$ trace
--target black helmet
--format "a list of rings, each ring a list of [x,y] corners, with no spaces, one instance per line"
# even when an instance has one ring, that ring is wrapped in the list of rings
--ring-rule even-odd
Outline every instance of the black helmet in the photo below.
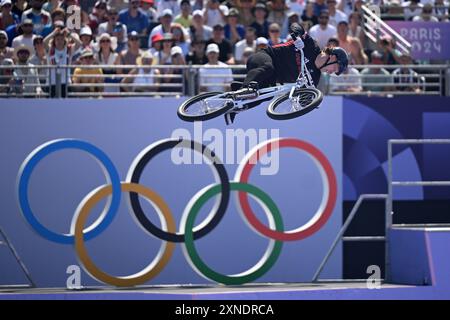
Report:
[[[336,56],[337,60],[337,63],[339,67],[338,72],[337,70],[336,75],[339,75],[346,71],[348,66],[348,56],[346,52],[343,48],[337,47],[332,47],[331,50],[330,55],[332,55]]]
[[[291,38],[295,41],[297,37],[300,37],[304,35],[305,33],[305,31],[303,27],[297,23],[293,23],[290,27],[290,32]]]

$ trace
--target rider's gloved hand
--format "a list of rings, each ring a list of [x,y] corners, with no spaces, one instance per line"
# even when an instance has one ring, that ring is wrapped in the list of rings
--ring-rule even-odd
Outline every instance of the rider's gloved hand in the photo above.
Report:
[[[294,39],[294,44],[296,49],[298,50],[302,50],[303,49],[305,45],[301,37],[297,37],[295,41]]]

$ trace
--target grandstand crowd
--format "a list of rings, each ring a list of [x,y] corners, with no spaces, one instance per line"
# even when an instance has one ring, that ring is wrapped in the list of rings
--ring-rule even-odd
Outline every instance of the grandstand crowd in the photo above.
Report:
[[[257,51],[289,40],[289,26],[295,22],[300,23],[322,48],[330,45],[343,47],[349,53],[351,65],[398,65],[394,69],[350,67],[344,76],[330,78],[330,89],[351,92],[393,90],[376,84],[394,82],[416,84],[399,89],[420,92],[422,80],[412,68],[402,66],[416,63],[410,56],[396,49],[394,38],[385,35],[376,43],[367,38],[363,29],[362,5],[379,5],[383,16],[389,19],[449,23],[449,3],[445,0],[371,0],[276,0],[268,1],[244,0],[0,0],[0,92],[7,93],[15,90],[38,95],[44,92],[52,97],[56,96],[59,84],[62,97],[68,92],[67,86],[77,84],[70,89],[81,92],[123,92],[170,91],[187,77],[186,68],[175,68],[188,65],[217,66],[222,68],[198,68],[199,90],[218,91],[227,90],[229,83],[246,70],[230,68],[231,65],[245,65],[249,57]],[[68,66],[73,68],[45,68],[40,66]],[[153,66],[176,66],[169,68],[149,68]]]

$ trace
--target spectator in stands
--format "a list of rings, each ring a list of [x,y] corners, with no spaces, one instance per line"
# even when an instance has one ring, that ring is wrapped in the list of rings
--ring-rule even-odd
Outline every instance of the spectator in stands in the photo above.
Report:
[[[149,30],[150,30],[155,26],[158,24],[158,13],[155,7],[154,6],[154,0],[141,0],[140,7],[143,12],[147,15],[149,23]]]
[[[269,12],[270,12],[267,18],[267,20],[271,22],[272,23],[276,23],[281,26],[283,26],[287,24],[287,18],[288,8],[285,0],[272,0],[267,3],[267,4]],[[289,11],[290,14],[295,13],[298,17],[298,13],[294,11]]]
[[[239,41],[243,39],[245,36],[245,27],[242,25],[238,23],[239,17],[239,11],[235,8],[231,8],[228,13],[227,19],[227,23],[224,27],[225,38],[229,40],[233,46]]]
[[[12,12],[12,4],[11,0],[2,0],[0,4],[0,11],[1,9],[0,16],[0,30],[4,30],[11,25],[12,25],[16,24],[20,22],[20,19],[16,14]]]
[[[307,1],[305,9],[302,14],[301,17],[302,22],[308,22],[309,20],[311,26],[318,24],[318,20],[317,16],[314,11],[314,3],[311,1]],[[342,2],[344,1],[346,0],[342,0]]]
[[[31,55],[31,49],[24,45],[21,45],[15,49],[15,59],[17,62],[16,66],[23,67],[26,68],[16,68],[15,71],[16,79],[18,79],[22,85],[22,89],[21,92],[29,96],[34,94],[38,96],[42,94],[42,90],[40,85],[38,72],[30,62],[29,64],[29,59]]]
[[[255,52],[256,48],[256,33],[254,28],[252,27],[248,27],[247,26],[246,31],[245,39],[238,42],[235,47],[235,58],[238,64],[242,63],[243,58],[242,57],[244,50],[248,47],[252,48]]]
[[[170,31],[173,35],[174,44],[177,46],[181,47],[183,51],[183,56],[187,55],[189,51],[190,47],[190,41],[187,41],[186,37],[184,33],[182,25],[181,25],[177,23],[173,23],[171,28]]]
[[[44,26],[51,22],[51,18],[50,14],[46,11],[42,9],[43,3],[44,5],[45,0],[31,0],[31,8],[23,12],[21,19],[22,19],[22,22],[28,19],[32,20],[33,29],[36,34],[41,34],[42,30],[43,30]]]
[[[281,32],[280,27],[277,23],[272,23],[269,27],[269,45],[272,46],[285,42],[280,36]]]
[[[187,64],[198,65],[207,64],[208,60],[205,53],[206,41],[202,39],[194,39],[191,44],[192,51],[187,55],[186,60]]]
[[[171,28],[173,19],[173,14],[171,10],[172,9],[165,9],[161,14],[159,18],[161,23],[161,24],[157,26],[150,32],[148,47],[151,48],[152,46],[151,40],[154,35],[158,34],[162,35],[166,33],[170,33]]]
[[[207,46],[206,52],[208,60],[208,63],[204,65],[207,67],[212,66],[220,66],[223,68],[201,68],[199,71],[199,75],[200,91],[204,92],[205,91],[214,92],[212,91],[224,92],[229,90],[229,84],[233,81],[231,69],[224,63],[219,60],[219,53],[220,51],[218,45],[214,43],[212,43]]]
[[[151,52],[153,56],[157,55],[158,54],[156,53],[160,51],[162,47],[162,43],[163,37],[161,34],[157,34],[153,36],[151,40],[152,44],[152,47],[148,50]]]
[[[205,25],[207,25],[211,27],[213,27],[218,24],[225,25],[226,17],[228,13],[228,9],[225,5],[221,5],[219,0],[207,0],[207,2],[206,6],[203,11],[204,21]]]
[[[153,61],[154,57],[150,51],[146,51],[138,58],[137,63],[138,67],[131,70],[129,74],[132,75],[136,75],[136,77],[123,78],[121,82],[125,84],[135,83],[135,86],[122,86],[123,90],[127,91],[142,92],[153,92],[157,91],[158,83],[158,79],[154,78],[160,74],[159,70],[154,68],[149,68],[154,64]]]
[[[340,42],[339,42],[338,38],[333,37],[329,39],[327,43],[326,47],[338,47],[340,46]]]
[[[404,20],[403,12],[403,8],[400,3],[400,0],[391,0],[389,3],[388,12],[387,10],[386,15],[388,20],[396,21],[400,21]]]
[[[127,26],[128,33],[133,31],[137,32],[141,36],[146,35],[147,29],[149,25],[149,20],[147,14],[143,10],[139,8],[140,0],[129,0],[129,5],[127,9],[122,10],[119,14],[119,21]]]
[[[314,13],[316,16],[320,16],[320,14],[322,11],[327,9],[326,0],[314,0],[316,1],[312,1],[314,5]]]
[[[417,93],[421,92],[421,84],[425,82],[423,78],[420,75],[408,66],[413,64],[413,61],[410,55],[406,54],[400,55],[400,61],[401,67],[396,69],[392,72],[394,83],[397,84],[396,89],[398,91],[408,91]]]
[[[128,30],[126,25],[118,21],[119,16],[118,11],[115,7],[110,7],[107,12],[107,17],[108,21],[100,24],[98,28],[98,34],[108,33],[112,36],[117,38],[117,53],[127,49],[127,44],[128,40],[127,38]]]
[[[246,67],[241,69],[233,69],[232,72],[235,77],[233,79],[236,81],[242,82],[244,80],[247,73]],[[242,57],[242,60],[240,64],[245,65],[247,64],[248,60],[249,57],[255,53],[255,52],[252,48],[248,47],[244,50]]]
[[[12,12],[13,13],[15,14],[20,18],[18,19],[22,19],[23,12],[27,9],[28,4],[27,0],[17,0],[13,3]]]
[[[260,37],[256,39],[256,51],[262,50],[267,48],[269,44],[269,43],[267,39],[263,37]]]
[[[290,11],[298,12],[297,13],[301,16],[303,14],[306,4],[307,1],[291,0],[290,0],[286,2],[286,4]]]
[[[446,0],[435,0],[434,2],[434,6],[433,15],[439,19],[441,21],[443,21],[448,22],[449,12],[449,7],[450,5],[448,1]]]
[[[40,35],[45,38],[47,36],[54,30],[54,26],[58,21],[63,23],[64,25],[65,21],[65,13],[63,9],[59,8],[58,8],[51,12],[51,22],[44,26],[44,27]]]
[[[190,2],[192,2],[192,9],[193,11],[198,10],[203,10],[204,8],[204,0],[195,0]]]
[[[72,61],[76,63],[77,63],[82,52],[86,49],[88,49],[94,51],[94,47],[92,42],[93,38],[92,31],[90,27],[89,26],[85,26],[81,28],[79,38],[80,36],[81,45],[79,49],[74,53]]]
[[[388,65],[393,64],[397,64],[399,63],[399,59],[400,53],[395,47],[393,40],[391,37],[386,35],[381,37],[379,42],[379,46],[383,55],[383,60],[384,64]]]
[[[432,4],[428,3],[423,6],[421,15],[413,17],[413,21],[428,22],[439,22],[438,18],[434,16],[433,15],[433,8]]]
[[[95,56],[96,63],[100,65],[105,65],[116,66],[120,64],[120,58],[119,54],[115,51],[117,47],[117,37],[111,37],[109,33],[102,33],[97,39],[97,43],[99,47],[98,52]],[[104,80],[105,84],[116,84],[120,82],[120,78],[113,75],[122,73],[120,69],[112,68],[103,68],[101,72],[105,75],[112,75],[109,77],[105,77]],[[104,92],[119,92],[119,87],[109,86],[105,86]]]
[[[158,16],[161,16],[165,10],[169,9],[174,14],[172,15],[176,16],[180,13],[180,9],[179,0],[165,0],[163,1],[158,1],[157,10]]]
[[[418,16],[422,13],[422,10],[423,6],[420,2],[420,0],[409,0],[411,1],[406,1],[401,4],[403,8],[404,19],[407,20],[412,20],[413,17]]]
[[[254,17],[252,12],[252,8],[256,5],[256,0],[236,0],[236,6],[238,9],[240,14],[239,15],[239,21],[242,25],[247,26],[251,25],[254,21]]]
[[[94,84],[103,84],[103,77],[100,77],[104,74],[100,68],[83,68],[83,66],[90,66],[94,64],[94,54],[90,49],[84,50],[79,59],[81,60],[81,66],[76,68],[74,71],[72,82],[75,84],[84,84],[85,86],[78,87],[76,91],[81,92],[103,92],[103,86]]]
[[[365,49],[365,47],[366,39],[365,34],[361,26],[361,14],[357,12],[352,12],[349,16],[349,26],[348,35],[351,37],[358,38]]]
[[[8,37],[7,33],[3,30],[0,30],[0,62],[1,64],[4,59],[12,59],[13,57],[14,49],[10,47],[7,46],[8,42]]]
[[[343,21],[347,22],[348,21],[348,17],[345,13],[340,10],[336,8],[337,1],[335,0],[327,0],[327,7],[329,11],[329,15],[330,19],[329,18],[329,23],[334,26],[337,27],[340,22]]]
[[[339,76],[332,74],[330,76],[330,92],[343,92],[356,93],[362,91],[362,83],[360,75],[357,69],[353,68],[354,67],[349,66],[346,71]]]
[[[202,39],[206,41],[210,40],[212,36],[212,28],[204,24],[203,12],[199,10],[197,10],[193,12],[192,26],[189,28],[190,38],[192,39],[196,38],[197,39]]]
[[[181,13],[175,17],[174,22],[179,24],[183,26],[184,28],[188,28],[191,26],[192,20],[192,7],[189,0],[181,0],[180,5]]]
[[[81,45],[81,42],[77,36],[62,26],[55,26],[55,30],[44,39],[44,43],[48,51],[47,64],[53,66],[63,66],[71,64],[73,55]],[[62,98],[66,96],[67,86],[70,82],[70,71],[65,68],[54,68],[50,70],[49,78],[50,92],[50,97],[55,97],[57,90],[57,77],[60,77],[61,89]]]
[[[349,50],[347,51],[349,54],[349,58],[350,64],[363,65],[368,63],[368,58],[364,51],[364,49],[361,43],[358,38],[352,38],[350,39],[350,43]]]
[[[97,34],[99,25],[108,21],[108,17],[107,15],[108,9],[107,0],[98,0],[95,4],[95,5],[91,14],[89,14],[89,26],[95,35],[96,34]]]
[[[338,7],[337,8],[343,12],[348,16],[353,12],[355,12],[354,3],[356,2],[353,0],[342,0],[338,3]]]
[[[341,47],[346,50],[347,54],[350,50],[350,43],[352,38],[348,35],[349,31],[348,23],[345,21],[340,21],[337,26],[337,38],[339,41],[340,47]]]
[[[316,40],[320,48],[324,48],[330,37],[336,37],[337,31],[335,27],[329,24],[329,15],[328,10],[324,10],[320,13],[319,20],[319,24],[314,26],[309,30],[309,34]]]
[[[43,4],[43,10],[44,10],[51,14],[53,11],[59,8],[60,8],[61,2],[60,0],[50,0]]]
[[[224,34],[224,28],[222,25],[218,24],[213,27],[213,37],[206,43],[208,44],[213,43],[217,44],[220,50],[219,59],[222,62],[224,62],[228,64],[234,64],[233,48],[229,40],[225,39]]]
[[[253,13],[255,18],[255,20],[251,25],[256,31],[256,36],[259,37],[263,37],[267,38],[269,37],[268,33],[269,23],[267,20],[268,12],[268,10],[265,4],[261,2],[258,2],[253,9]]]
[[[293,23],[300,23],[300,19],[298,14],[296,12],[292,11],[287,14],[287,18],[282,26],[281,37],[286,38],[289,36],[289,32],[290,28]],[[270,25],[269,27],[269,37],[270,35]]]
[[[23,44],[28,47],[31,48],[33,47],[33,40],[35,36],[33,33],[33,23],[31,19],[24,19],[20,27],[23,33],[22,35],[18,36],[13,39],[12,46],[14,49],[18,47]]]
[[[0,68],[0,93],[5,94],[11,94],[13,90],[15,84],[14,75],[15,77],[14,70],[14,63],[12,59],[10,58],[5,58],[0,63],[3,68]]]
[[[117,9],[120,13],[120,11],[126,9],[128,5],[124,0],[109,0],[108,4],[109,6],[117,8]]]
[[[179,76],[175,78],[175,77],[168,78],[168,83],[174,84],[174,86],[168,88],[168,91],[175,92],[179,91],[183,94],[187,94],[188,86],[184,87],[182,86],[188,82],[186,80],[188,75],[187,70],[181,68],[179,69],[171,69],[170,74]],[[182,66],[186,65],[186,63],[182,49],[178,46],[171,47],[171,59],[172,65],[177,66]],[[181,84],[181,89],[179,88]]]
[[[392,91],[393,87],[392,86],[392,77],[389,72],[385,69],[380,67],[371,68],[367,67],[361,71],[362,79],[363,89],[369,93],[374,92]],[[383,55],[377,51],[373,51],[371,54],[371,65],[383,65]]]
[[[135,31],[133,31],[128,34],[128,45],[127,50],[121,52],[120,55],[120,64],[125,65],[135,65],[137,60],[137,58],[141,56],[143,52],[140,48],[140,41],[139,34]],[[122,72],[126,74],[132,70],[129,69],[123,69]]]
[[[47,65],[47,54],[44,42],[44,38],[41,36],[36,36],[33,41],[34,49],[34,55],[30,58],[29,62],[35,66],[42,66]],[[36,68],[39,75],[39,79],[41,84],[45,84],[47,80],[48,76],[48,69],[46,68]]]

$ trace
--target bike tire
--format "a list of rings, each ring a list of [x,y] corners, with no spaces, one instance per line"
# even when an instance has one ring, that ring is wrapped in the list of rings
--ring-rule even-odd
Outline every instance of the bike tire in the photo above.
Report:
[[[177,114],[180,119],[186,121],[190,122],[197,121],[203,121],[212,119],[224,114],[234,106],[225,105],[221,108],[214,111],[210,113],[199,115],[193,115],[188,113],[187,111],[193,104],[198,102],[204,99],[218,95],[223,93],[221,92],[205,92],[207,93],[202,93],[192,97],[183,102],[178,109]]]
[[[293,112],[281,113],[277,112],[277,108],[285,101],[289,98],[289,93],[279,97],[272,102],[270,104],[267,110],[267,115],[271,118],[275,120],[286,120],[295,118],[306,114],[310,112],[319,106],[323,100],[323,96],[322,92],[315,88],[300,88],[295,90],[294,96],[298,96],[301,94],[310,96],[306,106],[302,107],[301,109],[292,111]]]

